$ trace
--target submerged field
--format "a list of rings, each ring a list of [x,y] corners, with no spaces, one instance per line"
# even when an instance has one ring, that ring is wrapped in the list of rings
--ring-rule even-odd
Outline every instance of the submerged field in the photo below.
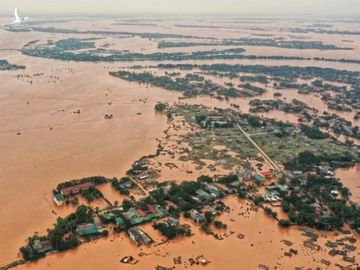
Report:
[[[20,258],[19,249],[34,232],[42,234],[55,223],[57,217],[66,215],[74,210],[70,207],[58,207],[53,203],[52,190],[60,181],[96,175],[122,178],[135,160],[155,153],[160,142],[169,152],[152,161],[154,169],[160,171],[157,181],[174,180],[180,183],[186,180],[195,180],[200,174],[221,175],[240,170],[262,160],[257,151],[236,128],[224,130],[219,135],[216,130],[201,130],[197,133],[178,119],[169,122],[166,115],[155,112],[154,107],[158,102],[197,104],[248,113],[253,107],[248,104],[252,99],[269,100],[282,100],[283,104],[275,109],[253,113],[258,116],[289,122],[293,125],[329,122],[330,126],[321,126],[322,131],[330,134],[332,138],[314,140],[302,135],[291,136],[285,139],[263,130],[247,130],[270,157],[281,165],[298,153],[306,150],[332,152],[339,152],[350,149],[355,151],[359,143],[360,107],[360,42],[359,23],[331,21],[327,22],[333,26],[328,34],[321,26],[312,26],[310,21],[267,20],[249,19],[246,23],[236,18],[165,19],[142,18],[98,19],[76,18],[53,23],[49,20],[39,21],[30,32],[10,32],[0,28],[0,58],[7,61],[0,61],[0,146],[2,154],[0,158],[0,235],[0,266]],[[285,230],[262,211],[250,211],[250,202],[229,196],[225,201],[232,210],[220,217],[229,227],[221,234],[233,234],[220,241],[205,234],[189,221],[195,236],[186,239],[172,240],[163,245],[137,248],[124,234],[113,234],[63,253],[54,254],[18,268],[23,269],[154,269],[157,265],[172,267],[174,257],[182,256],[184,261],[203,254],[210,262],[206,269],[258,269],[259,264],[267,265],[272,269],[293,269],[297,266],[314,269],[328,253],[328,248],[316,252],[301,245],[306,238],[298,225]],[[359,169],[338,169],[336,173],[353,194],[352,200],[359,203]],[[295,98],[318,111],[314,116],[310,109],[289,112],[282,109]],[[283,255],[285,248],[284,239],[292,242],[299,253],[291,258]],[[107,186],[101,190],[113,202],[124,197]],[[329,239],[334,240],[337,236],[335,232],[319,232],[321,246]],[[130,254],[140,261],[135,265],[120,264],[120,258]],[[147,223],[144,228],[158,243],[163,238]],[[290,74],[264,70],[285,65]],[[333,268],[336,262],[346,265],[341,257],[329,257]],[[217,170],[210,170],[216,160],[221,160]],[[127,77],[132,74],[148,73],[145,77]],[[246,236],[242,241],[236,237],[240,232]],[[338,115],[329,119],[323,112]],[[110,76],[109,72],[120,72],[120,76]],[[357,242],[356,259],[360,259]],[[254,66],[261,67],[261,71],[255,71]],[[203,266],[185,266],[196,269]],[[315,67],[310,73],[307,66]],[[191,150],[184,155],[185,147]]]

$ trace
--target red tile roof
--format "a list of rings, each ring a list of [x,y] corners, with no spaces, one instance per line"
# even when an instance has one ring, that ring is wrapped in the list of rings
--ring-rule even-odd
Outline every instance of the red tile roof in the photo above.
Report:
[[[265,171],[260,173],[263,175],[266,176],[271,176],[274,174],[270,171]]]
[[[156,213],[156,211],[155,207],[149,204],[147,206],[149,211],[152,213]]]
[[[171,201],[167,200],[165,200],[165,204],[166,202],[167,206],[172,207],[175,209],[179,208],[178,207],[176,204]]]
[[[140,215],[143,217],[146,216],[145,212],[143,210],[139,209],[137,209],[137,211],[139,214]]]
[[[86,183],[81,184],[68,187],[61,189],[61,193],[65,193],[66,194],[70,193],[75,190],[81,190],[87,188],[88,188],[94,185],[94,184],[90,182],[86,182]]]

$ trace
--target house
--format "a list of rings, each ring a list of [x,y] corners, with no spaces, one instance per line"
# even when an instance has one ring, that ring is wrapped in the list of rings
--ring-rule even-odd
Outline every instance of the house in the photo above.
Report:
[[[87,224],[78,225],[77,228],[77,233],[81,236],[86,236],[95,235],[100,233],[97,228],[95,224],[91,223],[89,223]]]
[[[301,171],[293,171],[292,173],[294,177],[302,177],[303,176],[303,172]]]
[[[130,237],[134,242],[137,246],[144,244],[148,245],[152,243],[153,243],[153,241],[148,234],[147,235],[144,231],[137,227],[127,230]]]
[[[129,220],[131,225],[134,225],[149,221],[155,218],[159,218],[164,216],[164,214],[165,210],[159,205],[154,205],[156,206],[150,206],[151,211],[149,210],[149,206],[147,206],[147,207],[149,211],[145,211],[141,209],[130,208],[127,212],[123,213],[124,217]]]
[[[115,217],[114,213],[110,212],[106,212],[108,213],[100,213],[99,215],[103,222],[106,223],[113,222],[113,221]]]
[[[159,183],[155,180],[157,179],[150,179],[146,180],[143,184],[143,185],[145,188],[151,186],[155,186]]]
[[[36,239],[33,244],[32,246],[33,250],[37,251],[39,253],[45,253],[53,249],[51,242],[48,240],[44,240]]]
[[[193,199],[196,203],[201,203],[201,199],[198,197],[190,195],[192,196],[190,196],[192,200]]]
[[[217,215],[218,213],[214,208],[208,205],[207,205],[201,210],[204,212],[209,212],[213,215]]]
[[[163,217],[165,212],[164,208],[160,205],[156,205],[155,207],[156,211],[156,217]]]
[[[209,192],[212,197],[217,198],[221,196],[222,194],[220,189],[213,184],[209,183],[205,183],[204,186],[205,190]]]
[[[269,191],[277,191],[281,193],[286,193],[288,190],[288,186],[280,183],[272,183],[272,184],[267,186],[266,189]]]
[[[94,217],[94,223],[98,231],[99,232],[103,232],[106,228],[99,217]]]
[[[157,212],[154,206],[149,204],[147,204],[147,207],[149,211],[150,212],[154,214]]]
[[[125,224],[123,219],[120,217],[116,217],[115,220],[115,222],[118,227],[125,228]]]
[[[142,242],[142,240],[136,229],[137,228],[133,228],[133,229],[128,230],[128,233],[130,237],[137,246],[140,246]]]
[[[267,179],[271,179],[273,176],[273,172],[269,171],[265,171],[260,173]]]
[[[198,189],[197,191],[196,189],[196,193],[200,199],[207,201],[212,200],[212,196],[205,191],[201,189]]]
[[[147,160],[145,159],[141,159],[137,161],[132,165],[132,167],[135,173],[138,173],[142,171],[146,171],[148,168]]]
[[[150,177],[148,176],[150,175],[145,174],[138,177],[139,180],[144,180]]]
[[[301,171],[293,171],[292,174],[295,179],[299,180],[301,185],[304,186],[307,184],[307,178],[305,174]]]
[[[331,167],[329,166],[319,166],[317,167],[319,172],[319,173],[324,175],[327,176],[332,176],[334,175],[332,169],[331,171]]]
[[[166,209],[168,212],[171,208],[176,210],[177,208],[178,210],[178,206],[176,204],[169,200],[166,200],[164,201]]]
[[[145,159],[141,159],[137,161],[133,164],[134,169],[139,169],[146,170],[148,167],[147,160]]]
[[[245,170],[245,171],[237,173],[238,178],[240,182],[245,181],[243,180],[248,180],[250,179],[252,175],[251,171],[247,170]]]
[[[131,225],[133,225],[141,223],[145,220],[144,219],[135,208],[130,208],[128,211],[123,214],[130,222]]]
[[[231,124],[231,120],[226,117],[218,115],[213,115],[215,116],[208,116],[202,124],[204,128],[209,127],[229,127]]]
[[[255,174],[253,177],[258,185],[259,184],[260,184],[264,182],[265,178],[266,177],[261,174]]]
[[[64,196],[60,193],[54,193],[53,195],[53,199],[56,204],[56,205],[61,206],[64,204]]]
[[[271,202],[275,202],[280,200],[280,198],[277,193],[278,192],[271,192],[267,193],[261,196],[263,197],[264,201]]]
[[[194,209],[190,209],[188,213],[190,214],[190,216],[195,222],[200,223],[201,223],[205,222],[206,218],[205,220],[205,215]]]
[[[138,212],[140,216],[145,217],[146,215],[146,214],[142,209],[138,208],[137,211]]]
[[[179,220],[173,217],[169,217],[166,222],[169,226],[177,226],[175,227],[179,226],[180,222],[179,224]]]
[[[80,192],[81,191],[89,189],[89,188],[94,186],[95,185],[91,182],[86,182],[81,184],[80,184],[63,188],[62,187],[61,191],[60,191],[62,195],[76,194]]]
[[[317,203],[313,203],[311,204],[310,205],[310,206],[315,212],[320,213],[321,213],[322,210],[320,205]]]
[[[126,180],[124,181],[119,183],[119,187],[122,188],[127,188],[125,189],[130,188],[133,186],[133,182],[129,181],[130,180]]]

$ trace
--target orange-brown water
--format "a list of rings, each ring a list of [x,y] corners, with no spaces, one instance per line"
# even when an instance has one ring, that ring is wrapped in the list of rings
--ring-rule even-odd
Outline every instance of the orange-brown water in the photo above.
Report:
[[[337,170],[335,175],[339,178],[344,185],[344,186],[348,187],[350,191],[352,194],[351,198],[354,202],[359,203],[360,203],[360,166],[358,165],[351,168],[341,169]]]
[[[261,209],[257,212],[249,211],[250,205],[246,202],[230,196],[224,201],[231,209],[230,213],[223,214],[219,219],[228,224],[228,232],[232,230],[233,234],[222,240],[217,240],[212,237],[201,232],[194,223],[190,223],[194,236],[185,239],[173,240],[163,245],[139,248],[134,245],[124,233],[116,236],[112,235],[105,239],[98,240],[94,242],[85,244],[74,250],[61,254],[53,254],[34,263],[19,267],[19,269],[122,269],[153,269],[158,265],[169,267],[174,266],[173,257],[182,256],[183,264],[175,268],[184,269],[184,261],[202,255],[211,261],[205,269],[257,269],[258,264],[264,264],[274,269],[293,269],[297,266],[310,267],[320,264],[320,260],[325,258],[334,264],[337,260],[327,254],[328,250],[324,249],[319,252],[314,252],[302,246],[302,241],[307,239],[299,228],[287,229],[280,229],[275,220],[265,215]],[[281,240],[287,240],[293,243],[292,248],[298,250],[298,255],[289,258],[283,255],[289,248]],[[162,237],[148,225],[141,226],[157,243],[161,242]],[[118,261],[128,254],[134,257],[140,261],[135,265],[123,265]],[[328,240],[334,240],[334,234],[320,235],[319,243],[323,244]],[[241,233],[245,236],[242,240],[236,236]],[[141,252],[148,254],[148,256],[140,256]],[[194,269],[201,269],[201,266],[193,266]],[[222,235],[226,231],[217,231]]]

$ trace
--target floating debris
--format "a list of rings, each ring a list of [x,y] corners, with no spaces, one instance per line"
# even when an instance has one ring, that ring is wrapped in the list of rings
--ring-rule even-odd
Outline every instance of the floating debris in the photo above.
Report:
[[[181,256],[179,256],[174,258],[173,257],[174,264],[181,264],[182,263],[182,259]]]
[[[210,262],[208,259],[207,259],[202,255],[200,256],[198,256],[195,260],[197,264],[206,265]]]
[[[120,261],[120,262],[125,264],[129,264],[133,263],[134,259],[132,256],[127,256],[123,257]]]
[[[245,235],[241,233],[240,232],[237,236],[238,239],[244,239]]]
[[[160,266],[156,266],[155,269],[158,270],[172,270],[173,268],[166,267]]]
[[[113,118],[113,114],[105,114],[104,117],[104,119],[112,119]]]
[[[330,261],[323,259],[322,258],[321,263],[327,266],[329,266],[331,264]]]
[[[286,240],[281,240],[281,242],[285,244],[285,245],[289,247],[293,245],[294,244],[290,241]]]

